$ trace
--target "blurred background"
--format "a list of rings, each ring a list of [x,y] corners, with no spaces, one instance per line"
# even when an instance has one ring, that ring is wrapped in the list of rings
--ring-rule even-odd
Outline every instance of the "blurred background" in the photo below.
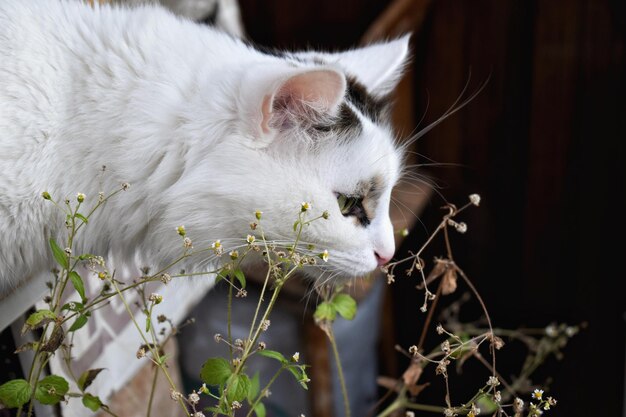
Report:
[[[420,246],[442,218],[441,206],[447,202],[463,204],[471,192],[482,195],[481,207],[463,214],[469,233],[452,237],[455,259],[473,280],[486,303],[496,327],[543,327],[554,321],[587,326],[564,350],[564,360],[549,360],[537,375],[538,382],[550,378],[549,392],[560,400],[550,416],[624,415],[625,303],[622,268],[624,226],[626,114],[626,2],[619,0],[486,0],[340,1],[239,0],[242,19],[248,39],[267,47],[340,49],[412,31],[413,63],[397,91],[395,117],[397,132],[406,137],[443,115],[467,86],[466,96],[487,84],[474,99],[417,141],[413,163],[424,164],[418,170],[436,185],[411,233],[397,252],[398,256]],[[386,288],[383,327],[379,344],[381,374],[399,376],[409,361],[393,351],[394,342],[408,348],[419,337],[425,316],[419,311],[424,295],[415,290],[415,278],[396,277],[396,283]],[[498,367],[505,376],[519,365],[503,353]],[[425,256],[427,260],[444,252],[440,246]],[[476,306],[467,305],[469,317],[480,312]],[[424,398],[437,393],[437,387],[424,391]],[[456,387],[456,399],[464,398]]]

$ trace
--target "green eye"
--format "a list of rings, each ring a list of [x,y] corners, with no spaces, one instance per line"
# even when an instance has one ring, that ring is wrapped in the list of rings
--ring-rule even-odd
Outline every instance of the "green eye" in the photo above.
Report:
[[[361,203],[362,198],[358,197],[353,197],[347,196],[343,194],[338,194],[337,199],[338,205],[342,214],[346,216],[353,214],[354,209]]]

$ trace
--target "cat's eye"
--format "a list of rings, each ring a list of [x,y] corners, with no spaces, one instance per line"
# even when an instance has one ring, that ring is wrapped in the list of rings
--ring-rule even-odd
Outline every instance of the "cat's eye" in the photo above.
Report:
[[[337,199],[338,205],[342,214],[346,216],[358,214],[354,211],[362,207],[362,198],[354,196],[346,196],[348,195],[337,193]]]

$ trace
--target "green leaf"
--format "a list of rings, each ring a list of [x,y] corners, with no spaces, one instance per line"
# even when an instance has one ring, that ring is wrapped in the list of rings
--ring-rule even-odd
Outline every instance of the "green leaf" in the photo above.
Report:
[[[62,400],[69,389],[69,384],[63,377],[56,375],[49,375],[38,382],[35,392],[35,399],[41,403],[47,405],[52,405],[56,404]]]
[[[88,219],[83,215],[79,213],[75,213],[75,217],[79,218],[81,220],[85,223],[88,223]]]
[[[357,304],[355,300],[349,295],[345,294],[336,294],[331,301],[336,310],[344,319],[351,320],[355,317],[357,309]]]
[[[256,353],[259,354],[259,355],[274,359],[282,363],[288,363],[288,362],[284,356],[279,352],[271,350],[261,350]]]
[[[254,407],[254,411],[257,417],[265,417],[266,415],[266,409],[263,403],[261,402],[260,402]]]
[[[86,315],[80,314],[71,326],[68,331],[68,332],[72,332],[77,330],[81,328],[87,323],[88,319]]]
[[[250,404],[251,402],[251,405],[256,398],[258,394],[260,389],[259,373],[258,371],[250,381],[250,389],[249,389],[247,398]]]
[[[487,414],[494,413],[498,408],[498,404],[493,401],[490,396],[483,395],[483,396],[479,398],[477,402],[477,406],[481,409],[481,412]]]
[[[30,399],[32,392],[30,385],[25,379],[15,379],[0,385],[0,402],[5,406],[9,408],[17,408],[27,403]]]
[[[87,393],[83,396],[82,401],[83,405],[87,408],[95,412],[96,411],[102,406],[102,403],[99,397]]]
[[[285,368],[296,378],[296,379],[304,389],[308,389],[307,383],[308,377],[305,371],[304,372],[304,367],[300,365],[292,365]]]
[[[289,366],[285,368],[299,381],[301,380],[303,376],[300,367],[296,365],[292,365],[294,366]]]
[[[251,383],[249,378],[246,374],[237,375],[233,374],[229,379],[228,384],[227,398],[231,404],[234,401],[243,401],[248,395]]]
[[[293,225],[293,229],[294,233],[296,231],[298,226],[300,222],[299,220],[297,221],[295,221]]]
[[[151,327],[151,320],[150,316],[147,316],[146,319],[146,324],[145,329],[146,327],[146,332],[149,332]]]
[[[232,370],[229,362],[222,358],[209,358],[203,365],[200,374],[201,380],[208,385],[220,385],[225,383],[232,374]]]
[[[95,257],[95,255],[87,253],[85,254],[81,254],[78,258],[80,261],[90,259]]]
[[[21,333],[24,334],[28,331],[42,327],[47,324],[56,320],[58,316],[49,310],[45,309],[43,310],[39,310],[31,314],[26,321],[21,329]]]
[[[238,280],[241,286],[241,288],[245,288],[246,286],[246,279],[244,274],[242,270],[238,268],[234,270],[234,274],[235,276]]]
[[[61,311],[66,310],[74,311],[76,312],[82,310],[84,307],[83,303],[79,302],[69,302],[65,304],[61,307]]]
[[[54,258],[59,264],[59,265],[65,269],[69,269],[69,263],[67,255],[63,249],[59,246],[53,238],[49,238],[49,243],[53,253]]]
[[[314,314],[315,321],[334,321],[336,317],[336,309],[334,305],[328,302],[323,302],[318,305]]]
[[[74,287],[79,294],[84,303],[85,299],[86,300],[85,296],[85,292],[84,285],[83,281],[79,274],[75,271],[71,271],[69,274],[69,277]]]
[[[215,280],[215,284],[216,284],[222,280],[226,279],[227,275],[227,274],[224,270],[220,270],[217,275]]]
[[[104,368],[97,368],[95,369],[91,369],[86,371],[82,373],[77,382],[77,384],[80,390],[83,391],[90,386],[93,381]]]

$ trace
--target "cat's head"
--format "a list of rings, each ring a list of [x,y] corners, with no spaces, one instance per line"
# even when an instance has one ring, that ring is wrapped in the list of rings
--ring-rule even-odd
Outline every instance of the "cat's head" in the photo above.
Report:
[[[240,223],[239,236],[252,232],[246,228],[254,210],[263,211],[261,223],[269,239],[287,244],[294,239],[293,225],[303,202],[310,204],[306,219],[318,217],[326,210],[329,219],[320,219],[305,227],[301,237],[303,242],[316,245],[309,253],[316,254],[328,249],[328,262],[318,261],[318,267],[309,268],[309,273],[320,279],[333,277],[346,278],[365,275],[392,258],[395,250],[394,234],[389,214],[391,192],[400,174],[402,156],[391,128],[389,117],[389,96],[399,80],[407,59],[409,36],[398,39],[340,53],[303,52],[270,57],[262,63],[246,70],[238,90],[237,111],[241,128],[236,139],[219,146],[232,147],[224,161],[224,169],[219,175],[229,177],[228,182],[237,182],[236,188],[222,190],[222,197],[231,199],[232,204],[224,204],[229,216]]]

